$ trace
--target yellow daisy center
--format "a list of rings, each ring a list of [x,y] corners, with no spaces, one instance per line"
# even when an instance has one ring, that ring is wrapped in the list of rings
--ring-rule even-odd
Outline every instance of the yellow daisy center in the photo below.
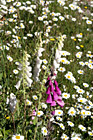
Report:
[[[20,136],[16,136],[16,139],[20,139]]]

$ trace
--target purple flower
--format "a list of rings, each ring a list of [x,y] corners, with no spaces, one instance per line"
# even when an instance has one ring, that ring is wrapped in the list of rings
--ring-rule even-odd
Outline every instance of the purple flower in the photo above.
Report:
[[[53,82],[50,87],[52,93],[53,91],[54,93],[54,89]]]
[[[50,79],[49,84],[50,87],[52,85],[52,81]]]
[[[54,80],[55,87],[56,85],[58,88],[58,84],[56,80]]]
[[[59,106],[63,107],[64,106],[64,102],[62,101],[62,97],[59,95],[61,95],[61,91],[58,86],[58,84],[56,80],[54,80],[54,85],[53,84],[50,77],[47,78],[48,81],[46,82],[47,84],[45,85],[49,86],[46,91],[46,95],[47,93],[48,95],[46,102],[46,103],[50,103],[52,107],[53,106],[56,106],[56,102]],[[51,95],[51,91],[53,94],[54,95]],[[53,86],[55,85],[55,87]]]
[[[54,90],[53,94],[53,98],[54,100],[58,100],[59,98],[56,92]]]
[[[54,115],[55,115],[55,111],[52,111],[51,114]]]
[[[49,86],[46,92],[48,94],[50,94],[50,88]]]
[[[56,106],[56,102],[54,101],[52,101],[51,106]]]
[[[63,107],[64,106],[64,102],[62,100],[58,99],[57,102],[59,106]]]
[[[58,95],[61,95],[61,90],[57,87],[59,86],[55,86],[55,89]]]
[[[50,93],[47,98],[46,103],[52,103],[52,97]]]

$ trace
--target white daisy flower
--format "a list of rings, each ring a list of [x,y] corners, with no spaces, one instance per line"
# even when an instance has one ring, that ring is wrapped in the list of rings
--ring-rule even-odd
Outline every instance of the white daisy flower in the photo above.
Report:
[[[14,74],[18,74],[19,71],[15,69],[13,71]]]
[[[43,111],[38,111],[37,114],[38,117],[40,117],[44,114]]]
[[[24,136],[19,135],[21,134],[17,134],[12,136],[12,140],[24,140]]]
[[[44,59],[41,61],[45,64],[47,64],[49,62],[45,59]]]
[[[84,125],[79,125],[78,128],[83,131],[86,131],[86,127],[82,126]]]
[[[60,128],[63,128],[61,129],[65,130],[65,126],[61,123],[59,124]]]
[[[78,90],[77,88],[77,92],[81,94],[83,94],[85,91],[84,90],[79,88]]]
[[[67,99],[71,96],[70,95],[69,93],[62,93],[62,98]]]
[[[68,125],[72,127],[74,127],[74,123],[70,122],[72,121],[67,121]]]
[[[7,59],[11,62],[13,61],[13,58],[11,56],[7,55]]]
[[[46,109],[47,108],[47,104],[43,103],[41,103],[42,108]]]
[[[31,106],[32,102],[27,99],[26,100],[26,105]]]
[[[77,72],[82,75],[83,73],[84,75],[84,71],[82,70],[78,70]]]
[[[76,110],[72,107],[68,110],[68,114],[71,116],[75,116],[76,114]]]
[[[92,21],[90,20],[86,20],[87,25],[88,24],[92,24]]]
[[[62,118],[58,116],[57,115],[56,120],[61,121],[62,121]]]
[[[55,115],[58,116],[62,116],[63,115],[63,111],[61,110],[55,110]]]
[[[86,103],[87,99],[80,97],[76,100],[78,100],[78,102],[82,103]]]
[[[65,134],[63,133],[61,137],[62,140],[68,140],[70,138]]]
[[[41,130],[42,134],[45,136],[46,136],[48,132],[46,127],[43,127]]]
[[[63,72],[67,70],[63,67],[59,67],[58,71]]]
[[[33,95],[32,97],[35,101],[36,100],[38,99],[37,95]]]
[[[90,86],[86,83],[83,83],[83,86],[86,88]]]

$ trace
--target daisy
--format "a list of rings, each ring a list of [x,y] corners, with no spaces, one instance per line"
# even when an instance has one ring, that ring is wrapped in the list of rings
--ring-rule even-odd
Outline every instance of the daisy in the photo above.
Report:
[[[80,97],[76,100],[78,100],[78,102],[82,103],[86,103],[87,99]]]
[[[55,110],[55,115],[58,116],[62,116],[63,115],[63,111],[61,110]]]
[[[62,121],[62,118],[58,116],[57,115],[56,120],[61,121]]]
[[[82,109],[81,111],[81,115],[85,116],[86,112],[86,110]]]
[[[76,136],[74,137],[72,137],[71,140],[82,140],[80,137]]]
[[[91,136],[93,136],[93,131],[88,131],[88,134]]]
[[[42,65],[42,69],[46,70],[44,69],[48,68],[44,65]]]
[[[27,34],[27,36],[32,37],[34,35],[30,34]]]
[[[63,133],[61,137],[62,140],[68,140],[70,138],[65,134]]]
[[[72,107],[68,110],[68,114],[71,116],[75,116],[76,114],[76,110]]]
[[[58,21],[58,18],[54,17],[52,20],[54,21]]]
[[[57,70],[61,72],[63,72],[67,70],[63,67],[61,67]]]
[[[20,23],[20,26],[23,30],[25,27],[23,23]]]
[[[71,96],[70,95],[69,93],[62,93],[62,98],[67,99]]]
[[[47,104],[43,103],[41,103],[42,108],[46,109],[47,108]]]
[[[13,58],[11,56],[7,55],[7,59],[11,62],[13,61]]]
[[[84,71],[82,70],[78,70],[77,72],[82,75],[83,73],[84,75]]]
[[[76,8],[76,5],[72,4],[69,4],[69,6],[71,9],[72,10],[76,10],[77,6]]]
[[[41,61],[45,64],[47,64],[49,62],[45,59],[44,59]]]
[[[27,99],[26,100],[26,105],[31,106],[32,102]]]
[[[70,122],[72,121],[67,121],[68,125],[72,127],[74,127],[74,123]]]
[[[82,66],[84,66],[86,64],[82,61],[81,61],[78,63]]]
[[[41,130],[42,134],[45,136],[46,136],[48,132],[46,127],[43,127]]]
[[[83,83],[83,86],[86,88],[90,86],[86,83]]]
[[[40,21],[43,21],[43,17],[38,17],[39,22]]]
[[[90,20],[86,20],[87,25],[88,24],[92,24],[92,21]]]
[[[81,58],[82,54],[82,52],[77,52],[76,55],[77,58]]]
[[[12,140],[24,140],[24,136],[19,135],[21,134],[17,134],[12,136]]]
[[[88,63],[88,67],[91,69],[93,69],[93,65],[90,63]]]
[[[15,69],[13,71],[14,74],[18,74],[19,71]]]
[[[40,117],[44,114],[43,111],[38,111],[37,114],[38,117]]]
[[[59,18],[62,22],[65,18],[63,16],[59,16]]]
[[[79,125],[78,128],[83,131],[86,131],[86,127],[82,126],[84,125]]]
[[[86,116],[91,116],[91,111],[86,111]]]
[[[32,97],[35,101],[36,100],[38,99],[37,95],[33,95]]]
[[[77,92],[81,94],[83,94],[85,91],[84,90],[79,88],[78,90],[77,88]]]
[[[65,126],[61,123],[58,125],[64,130],[65,130]]]

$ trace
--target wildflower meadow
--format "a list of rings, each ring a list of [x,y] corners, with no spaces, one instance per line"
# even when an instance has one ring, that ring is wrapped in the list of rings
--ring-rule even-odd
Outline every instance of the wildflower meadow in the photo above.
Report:
[[[92,33],[93,25],[92,26],[93,18],[93,0],[0,0],[0,140],[93,140],[93,70],[93,42],[93,31]]]

